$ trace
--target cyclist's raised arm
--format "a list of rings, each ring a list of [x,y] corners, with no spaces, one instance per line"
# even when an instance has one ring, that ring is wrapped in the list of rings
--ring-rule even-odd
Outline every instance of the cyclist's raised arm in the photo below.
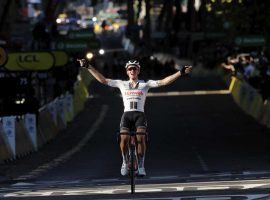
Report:
[[[173,82],[178,78],[181,76],[182,76],[191,72],[192,66],[185,66],[182,68],[183,69],[171,75],[164,78],[165,79],[158,80],[158,84],[159,86],[163,86],[168,85]]]
[[[108,84],[108,80],[110,79],[107,79],[99,72],[91,65],[84,59],[78,59],[76,60],[80,62],[80,66],[83,67],[87,68],[88,70],[100,83],[108,85],[106,84]]]

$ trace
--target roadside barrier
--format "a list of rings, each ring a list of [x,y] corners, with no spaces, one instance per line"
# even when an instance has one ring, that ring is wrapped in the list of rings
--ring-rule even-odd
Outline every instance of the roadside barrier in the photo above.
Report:
[[[264,103],[260,93],[246,82],[238,79],[239,78],[233,77],[232,76],[229,88],[229,89],[236,103],[247,113],[255,118],[256,120],[270,128],[270,105],[269,100],[265,100],[265,102]]]
[[[31,144],[31,140],[28,135],[27,132],[26,128],[25,128],[22,120],[16,120],[15,124],[16,138],[15,136],[16,146],[16,157],[20,157],[26,155],[26,154],[31,152],[34,151],[34,147],[32,143]]]
[[[11,159],[16,158],[16,132],[15,128],[16,128],[15,124],[16,118],[15,116],[7,116],[2,118],[3,131],[2,133],[5,140],[6,145],[6,149],[11,153]]]
[[[59,129],[62,130],[66,128],[67,126],[66,115],[66,111],[67,113],[65,106],[65,97],[62,95],[56,99],[57,115],[57,124]]]
[[[270,101],[268,100],[264,103],[263,110],[261,117],[261,120],[263,124],[265,124],[269,129],[270,127]]]
[[[0,163],[4,160],[5,160],[9,159],[13,157],[11,150],[9,147],[7,140],[7,137],[6,139],[5,134],[3,129],[2,118],[0,121]]]
[[[85,86],[89,86],[89,85],[94,78],[87,69],[83,68],[82,68],[80,72],[80,75],[81,79],[83,82]]]
[[[89,96],[89,94],[87,89],[84,83],[80,80],[78,81],[74,84],[74,114],[76,115],[83,109],[84,105],[84,104]]]
[[[67,92],[41,108],[40,107],[38,117],[34,114],[26,114],[22,116],[8,116],[0,118],[0,162],[8,160],[12,160],[38,150],[42,146],[54,138],[59,132],[61,130],[65,129],[78,113],[83,110],[85,103],[89,96],[87,87],[94,78],[90,76],[88,71],[83,71],[79,73],[78,79],[74,85],[74,94]]]
[[[55,123],[52,118],[50,113],[46,107],[44,107],[39,110],[39,117],[38,130],[40,133],[40,134],[44,136],[45,142],[45,143],[49,141],[56,136],[58,131],[58,127],[55,124]]]
[[[65,111],[66,109],[65,115],[65,119],[67,122],[71,122],[73,120],[74,116],[74,112],[73,97],[70,93],[67,92],[65,95]]]

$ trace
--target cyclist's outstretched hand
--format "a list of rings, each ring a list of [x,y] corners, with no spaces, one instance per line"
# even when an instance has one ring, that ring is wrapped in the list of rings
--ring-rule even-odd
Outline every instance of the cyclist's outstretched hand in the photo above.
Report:
[[[181,70],[181,74],[189,74],[192,70],[192,66],[188,65],[186,66],[184,66]]]
[[[80,67],[86,67],[86,63],[87,63],[86,59],[78,59],[76,60],[80,63]]]

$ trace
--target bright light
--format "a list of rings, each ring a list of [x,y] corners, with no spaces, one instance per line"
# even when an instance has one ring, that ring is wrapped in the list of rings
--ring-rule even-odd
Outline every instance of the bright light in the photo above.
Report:
[[[94,22],[98,21],[97,20],[97,17],[93,17],[92,20]]]
[[[93,57],[94,56],[93,53],[89,52],[86,54],[86,58],[89,60],[91,60]]]
[[[153,60],[154,60],[154,56],[151,56],[150,59]]]
[[[200,8],[201,4],[201,0],[195,0],[194,6],[197,12]]]
[[[212,9],[211,4],[206,4],[206,10],[209,12],[211,12]]]
[[[105,51],[102,49],[100,49],[99,52],[100,55],[104,55]]]
[[[15,103],[18,104],[24,104],[25,102],[25,98],[20,99],[22,100],[16,100]]]
[[[57,18],[56,21],[56,23],[60,24],[62,21],[60,18]]]

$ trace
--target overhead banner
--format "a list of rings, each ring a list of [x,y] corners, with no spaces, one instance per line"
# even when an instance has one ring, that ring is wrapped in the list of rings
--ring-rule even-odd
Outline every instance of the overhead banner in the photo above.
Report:
[[[257,46],[262,46],[266,44],[266,38],[264,36],[256,35],[252,36],[240,36],[235,38],[235,43],[240,46],[248,47]]]
[[[90,40],[93,39],[91,40],[95,39],[96,36],[94,32],[89,30],[72,30],[68,32],[68,38],[71,39],[83,39],[88,40],[86,39]]]
[[[68,62],[68,56],[66,52],[62,51],[52,51],[52,53],[55,59],[55,63],[54,66],[56,67],[60,67],[65,66]]]
[[[13,116],[2,117],[3,123],[3,129],[7,139],[8,144],[13,155],[13,157],[16,157],[16,139],[15,122],[16,118],[17,117]]]
[[[54,55],[48,52],[24,52],[22,53],[9,53],[8,56],[8,62],[3,66],[7,69],[11,71],[41,71],[48,70],[54,66]]]
[[[2,66],[6,63],[7,59],[7,54],[4,48],[0,47],[0,66]]]
[[[56,44],[56,48],[59,50],[63,50],[69,52],[79,52],[87,50],[97,49],[100,48],[101,45],[99,40],[92,40],[85,42],[87,41],[81,40],[71,40],[71,39],[69,40],[61,41]]]
[[[37,151],[38,146],[37,145],[37,137],[36,120],[36,115],[34,114],[26,114],[24,120],[25,127],[27,131],[27,133],[32,143],[32,146],[33,144],[35,150]]]

